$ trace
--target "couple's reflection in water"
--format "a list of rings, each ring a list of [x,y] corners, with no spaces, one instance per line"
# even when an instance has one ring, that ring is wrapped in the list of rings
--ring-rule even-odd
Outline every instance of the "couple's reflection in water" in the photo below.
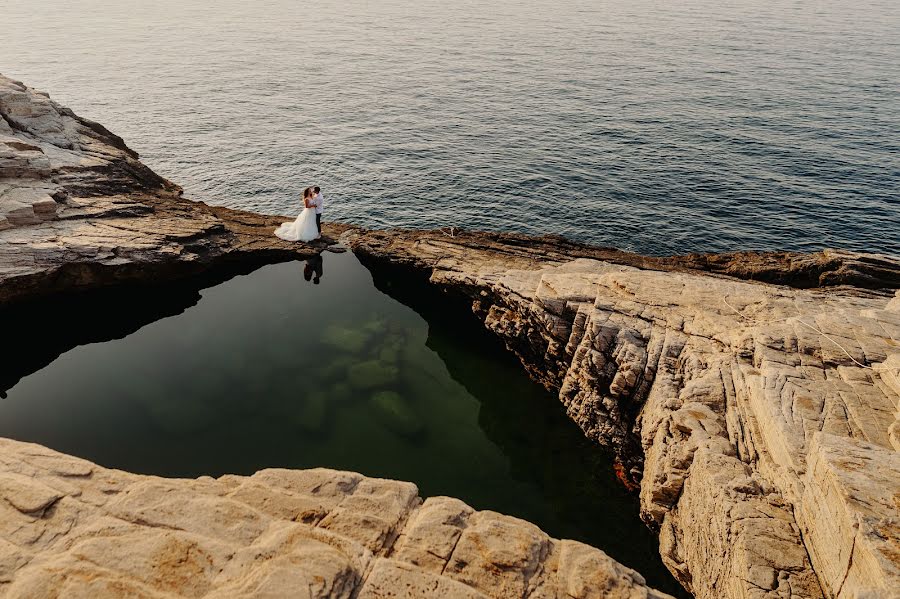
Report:
[[[318,286],[323,275],[323,258],[321,254],[318,254],[311,258],[307,259],[303,272],[304,279],[308,282],[311,281]]]

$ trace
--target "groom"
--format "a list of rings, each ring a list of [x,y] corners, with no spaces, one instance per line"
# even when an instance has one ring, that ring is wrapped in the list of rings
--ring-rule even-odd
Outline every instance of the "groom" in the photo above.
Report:
[[[321,221],[323,212],[324,198],[319,186],[315,186],[313,189],[315,195],[311,203],[315,205],[316,221],[318,232],[321,236],[322,228]]]

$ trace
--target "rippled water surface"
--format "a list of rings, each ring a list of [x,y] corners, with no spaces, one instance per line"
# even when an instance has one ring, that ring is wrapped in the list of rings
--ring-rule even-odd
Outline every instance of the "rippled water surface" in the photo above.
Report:
[[[327,217],[374,226],[450,226],[564,234],[570,238],[650,253],[744,249],[810,249],[828,246],[900,254],[900,4],[894,0],[690,0],[662,3],[639,0],[261,0],[256,2],[183,0],[0,0],[3,18],[0,72],[22,79],[123,136],[153,169],[183,185],[190,196],[221,204],[276,213],[294,212],[298,189],[320,183],[329,200]]]

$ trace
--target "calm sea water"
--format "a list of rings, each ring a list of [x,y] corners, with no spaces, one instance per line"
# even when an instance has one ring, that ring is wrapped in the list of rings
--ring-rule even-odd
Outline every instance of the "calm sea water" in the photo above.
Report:
[[[301,187],[319,183],[329,199],[328,217],[376,227],[450,226],[546,233],[648,253],[758,249],[809,250],[826,246],[900,254],[900,6],[896,0],[687,0],[667,3],[644,0],[216,0],[0,0],[3,23],[0,72],[22,79],[123,136],[154,170],[184,185],[189,196],[219,204],[274,213],[293,213]]]
[[[66,303],[86,321],[106,320],[99,328],[47,319],[40,305],[21,308],[38,314],[0,313],[0,325],[10,343],[37,353],[56,343],[61,355],[34,355],[30,366],[25,350],[0,365],[0,436],[37,442],[117,468],[168,476],[255,472],[264,467],[330,467],[416,482],[423,495],[454,495],[481,509],[492,509],[532,520],[554,536],[587,541],[642,572],[653,585],[677,594],[679,588],[660,561],[655,536],[639,521],[637,501],[613,477],[611,457],[581,433],[555,398],[529,379],[518,363],[466,310],[447,311],[445,302],[421,295],[405,281],[382,276],[377,284],[410,305],[403,304],[375,288],[371,274],[351,254],[323,256],[320,283],[306,282],[303,262],[268,266],[204,290],[167,288],[72,298]],[[145,324],[147,305],[170,315]],[[26,341],[45,334],[49,342],[40,348]]]

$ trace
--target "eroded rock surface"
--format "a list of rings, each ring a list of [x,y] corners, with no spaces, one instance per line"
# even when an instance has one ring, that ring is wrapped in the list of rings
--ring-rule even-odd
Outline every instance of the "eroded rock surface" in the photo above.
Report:
[[[0,596],[9,598],[54,597],[210,597],[345,597],[554,598],[662,599],[669,596],[647,587],[643,578],[596,549],[577,542],[554,540],[530,523],[492,512],[477,512],[459,500],[441,496],[422,500],[413,484],[330,470],[264,470],[248,477],[227,475],[220,478],[166,479],[115,471],[32,444],[0,440]]]
[[[660,533],[660,550],[668,568],[699,598],[897,597],[900,579],[900,470],[897,417],[900,406],[900,295],[847,288],[802,290],[697,273],[646,269],[682,267],[676,263],[635,266],[550,252],[534,253],[514,237],[412,232],[373,233],[347,232],[342,239],[375,269],[402,265],[428,275],[432,284],[467,297],[485,326],[504,339],[534,378],[558,394],[568,413],[592,439],[615,450],[621,458],[624,480],[639,484],[643,519]],[[887,275],[879,284],[893,286],[900,262],[887,257],[871,257]]]
[[[900,503],[900,297],[876,290],[900,287],[900,262],[890,257],[833,251],[813,253],[743,253],[656,258],[571,243],[561,238],[452,231],[378,232],[331,224],[329,230],[372,264],[403,266],[428,276],[433,284],[468,298],[476,314],[517,353],[531,376],[555,392],[587,436],[618,452],[623,482],[639,485],[643,518],[659,532],[662,558],[683,584],[700,598],[896,598],[900,582],[898,507]],[[457,595],[462,596],[655,597],[639,577],[590,547],[551,539],[527,523],[472,509],[444,497],[420,502],[412,485],[325,471],[301,473],[266,471],[252,477],[169,481],[110,471],[33,446],[0,441],[0,592],[25,595],[280,596],[290,587],[317,596]],[[148,282],[196,273],[228,260],[265,262],[300,257],[323,249],[283,242],[271,234],[282,218],[217,208],[181,199],[181,189],[144,167],[120,138],[24,85],[0,76],[0,302],[124,281]]]

